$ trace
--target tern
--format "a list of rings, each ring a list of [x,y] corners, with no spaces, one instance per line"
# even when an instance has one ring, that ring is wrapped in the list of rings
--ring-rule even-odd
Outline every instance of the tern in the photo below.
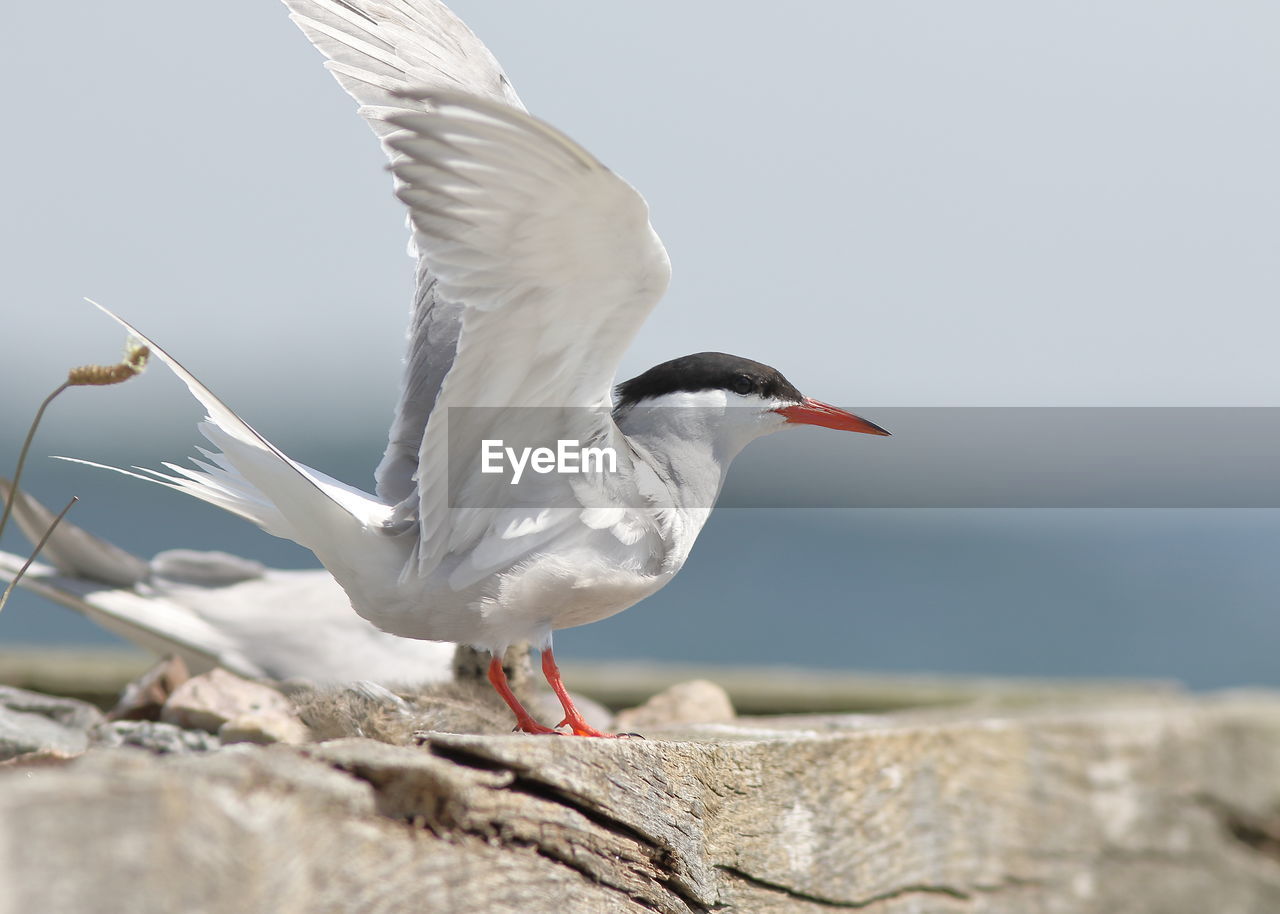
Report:
[[[266,568],[257,562],[221,552],[169,549],[146,561],[65,520],[58,525],[41,554],[42,562],[33,566],[22,580],[23,587],[73,610],[149,652],[181,657],[191,674],[200,674],[218,666],[247,678],[308,681],[320,685],[343,685],[363,680],[387,687],[448,681],[451,675],[453,647],[442,643],[408,640],[382,632],[352,612],[345,593],[324,569],[286,570]],[[37,542],[56,514],[0,477],[0,496],[15,499],[14,518],[29,540]],[[12,580],[25,558],[0,551],[0,583]]]
[[[597,621],[628,608],[666,585],[684,564],[737,454],[754,438],[803,424],[885,436],[889,434],[864,418],[804,395],[780,373],[762,362],[710,351],[670,360],[616,386],[615,373],[625,349],[668,286],[670,264],[639,193],[561,131],[529,115],[491,53],[444,5],[428,0],[285,0],[293,19],[328,60],[327,66],[355,101],[387,151],[398,197],[408,207],[417,275],[404,380],[374,494],[368,494],[294,461],[248,425],[165,351],[117,317],[177,374],[208,413],[199,430],[215,446],[193,465],[133,473],[212,503],[311,549],[345,591],[355,611],[381,629],[407,638],[468,644],[492,653],[487,676],[526,733],[607,736],[585,722],[565,688],[552,652],[552,631]],[[528,486],[482,472],[481,449],[512,432],[608,450],[617,460],[608,473],[536,475]],[[542,725],[516,700],[499,662],[508,645],[528,641],[541,650],[543,673],[565,709],[556,728]]]

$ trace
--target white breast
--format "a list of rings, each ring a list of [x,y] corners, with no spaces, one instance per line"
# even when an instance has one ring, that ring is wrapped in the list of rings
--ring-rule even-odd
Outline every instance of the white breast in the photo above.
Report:
[[[469,555],[452,555],[426,578],[383,586],[369,600],[356,597],[370,592],[375,582],[349,589],[356,611],[382,629],[405,637],[470,644],[498,652],[515,642],[545,643],[552,631],[597,621],[626,609],[665,586],[683,564],[708,512],[626,510],[644,521],[643,536],[626,544],[615,535],[616,526],[595,530],[579,520],[505,566],[460,589],[451,583],[469,560]]]

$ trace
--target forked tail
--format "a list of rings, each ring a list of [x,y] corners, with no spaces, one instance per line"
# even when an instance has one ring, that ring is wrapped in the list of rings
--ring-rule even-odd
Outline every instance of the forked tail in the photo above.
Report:
[[[371,496],[291,459],[248,425],[170,355],[127,322],[97,303],[92,303],[139,339],[183,381],[193,396],[206,408],[208,415],[198,428],[216,450],[199,448],[205,459],[193,459],[194,469],[165,462],[166,472],[134,467],[132,471],[78,459],[72,461],[109,469],[179,490],[249,520],[271,534],[294,541],[312,550],[341,581],[340,570],[367,554],[372,540],[391,541],[381,532],[391,515],[391,509]]]

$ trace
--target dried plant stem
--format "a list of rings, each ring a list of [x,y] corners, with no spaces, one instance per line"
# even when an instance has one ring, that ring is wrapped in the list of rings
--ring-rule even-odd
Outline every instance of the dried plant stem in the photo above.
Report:
[[[133,342],[127,346],[125,357],[116,365],[89,365],[71,369],[66,380],[44,399],[37,411],[22,446],[3,511],[0,515],[0,537],[2,537],[20,490],[21,479],[27,457],[36,432],[46,410],[53,400],[71,386],[105,386],[121,383],[141,373],[147,363],[150,352],[146,346]],[[0,611],[4,608],[16,586],[35,560],[69,510],[78,500],[78,496],[72,498],[49,526],[29,556],[0,597]]]
[[[12,579],[0,597],[0,611],[3,610],[16,586],[28,570],[53,533],[56,528],[71,508],[78,500],[78,496],[73,496],[69,502],[55,518],[38,542],[30,555]],[[16,485],[11,492],[10,503],[17,495]]]
[[[11,490],[0,518],[0,537],[2,537],[17,497],[24,467],[34,436],[46,410],[52,401],[70,386],[107,386],[122,383],[141,373],[146,367],[150,354],[150,348],[132,340],[127,345],[124,358],[114,365],[85,365],[70,370],[66,381],[45,398],[38,409],[24,441],[11,482]]]
[[[33,421],[30,426],[18,458],[17,466],[11,481],[9,495],[6,501],[3,513],[0,517],[0,537],[2,537],[15,502],[18,496],[20,482],[27,457],[37,429],[47,408],[56,397],[73,384],[69,379],[61,385],[45,398],[36,413]]]

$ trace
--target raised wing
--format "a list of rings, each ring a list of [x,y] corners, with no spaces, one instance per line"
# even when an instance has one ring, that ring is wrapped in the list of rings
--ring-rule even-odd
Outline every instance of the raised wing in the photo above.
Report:
[[[461,90],[524,110],[521,102],[492,54],[450,10],[436,0],[284,0],[293,19],[329,61],[327,67],[347,92],[362,106],[360,112],[381,139],[396,130],[389,117],[426,110],[420,102],[400,94],[409,89]],[[400,398],[384,456],[377,470],[377,494],[386,504],[402,504],[399,516],[411,514],[416,506],[415,472],[424,429],[444,377],[452,364],[458,337],[461,307],[439,298],[430,268],[419,256],[416,291],[409,327],[409,351]],[[401,155],[384,144],[385,151],[395,163]],[[421,239],[414,237],[411,254],[421,249]]]
[[[461,325],[456,354],[427,423],[419,454],[420,572],[433,567],[446,554],[472,546],[506,507],[500,477],[478,492],[481,441],[493,435],[484,410],[467,409],[461,431],[447,416],[451,408],[502,407],[505,413],[551,407],[562,423],[556,436],[612,444],[615,432],[606,415],[616,366],[638,328],[667,287],[670,271],[666,252],[649,223],[647,205],[634,189],[557,130],[508,106],[469,95],[417,89],[412,97],[433,107],[431,113],[391,115],[387,120],[404,131],[387,138],[387,144],[403,156],[392,165],[420,242],[420,256],[436,279],[441,298],[461,306]],[[470,486],[466,522],[448,505],[460,479]],[[573,501],[543,507],[569,508]]]

